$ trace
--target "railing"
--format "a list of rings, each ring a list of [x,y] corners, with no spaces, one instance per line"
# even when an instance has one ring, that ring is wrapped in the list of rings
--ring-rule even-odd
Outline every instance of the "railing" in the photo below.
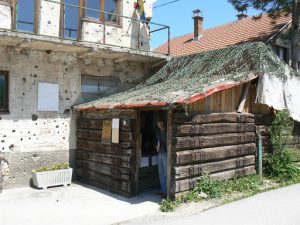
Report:
[[[103,31],[102,44],[106,45],[117,46],[137,50],[145,51],[150,52],[147,50],[142,49],[141,42],[141,23],[145,25],[148,29],[148,36],[152,35],[157,32],[162,31],[167,31],[167,35],[168,49],[166,53],[168,56],[170,53],[170,27],[165,25],[144,20],[141,20],[138,18],[129,17],[114,13],[86,7],[83,6],[83,1],[79,0],[79,4],[77,5],[66,3],[62,1],[59,2],[51,0],[44,0],[42,1],[60,5],[60,20],[59,37],[65,39],[75,39],[78,41],[82,41],[82,27],[83,19],[85,19],[85,11],[97,12],[101,16],[97,19],[99,23],[103,25]],[[134,48],[121,45],[112,44],[107,42],[107,36],[106,31],[108,26],[114,26],[122,28],[121,23],[123,23],[123,20],[129,20],[133,24],[135,21],[138,27],[137,34],[131,33],[131,39],[133,35],[137,38],[137,46]],[[75,16],[78,18],[76,22],[78,28],[76,29],[65,26],[64,18],[66,14],[65,9],[67,7],[76,8],[77,12]],[[13,24],[13,28],[17,29],[17,23],[25,22],[23,21],[18,21],[17,18],[16,12],[12,14],[16,17],[13,20],[16,24]],[[42,7],[36,7],[35,16],[37,18],[41,15],[40,11]],[[110,21],[106,21],[107,16],[113,17],[115,22]],[[40,4],[40,0],[35,2],[36,4]],[[37,23],[38,19],[34,19],[34,23]],[[46,35],[35,33],[38,35],[48,36]],[[28,22],[28,26],[33,24]],[[34,24],[36,27],[40,24]],[[16,5],[13,9],[16,10]],[[93,42],[98,44],[100,42]],[[38,28],[34,30],[39,30]],[[92,42],[91,40],[87,42]],[[150,36],[149,39],[150,42]]]

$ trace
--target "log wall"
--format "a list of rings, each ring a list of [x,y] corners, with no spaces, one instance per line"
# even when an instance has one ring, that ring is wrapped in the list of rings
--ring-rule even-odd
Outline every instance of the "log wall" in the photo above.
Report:
[[[136,112],[133,110],[115,110],[111,111],[82,111],[77,121],[77,153],[76,155],[77,173],[79,180],[95,185],[124,196],[130,197],[136,193],[136,184],[135,180],[136,166]],[[114,118],[120,118],[120,144],[106,144],[101,142],[103,120],[111,119]]]
[[[186,117],[183,112],[175,112],[174,117],[174,126],[172,152],[171,195],[175,197],[179,196],[183,193],[194,188],[203,172],[209,172],[217,179],[222,180],[240,176],[250,175],[255,173],[255,156],[256,152],[255,135],[255,130],[254,115],[246,113],[241,114],[233,113],[217,113],[201,115],[197,114]]]

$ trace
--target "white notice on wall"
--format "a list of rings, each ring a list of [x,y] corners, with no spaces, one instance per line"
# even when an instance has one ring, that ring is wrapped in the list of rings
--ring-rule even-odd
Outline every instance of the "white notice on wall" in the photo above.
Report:
[[[59,111],[59,86],[58,84],[48,83],[39,82],[38,87],[38,111],[50,111],[55,112]]]
[[[112,121],[112,128],[119,128],[119,118],[114,118]]]
[[[119,143],[119,118],[115,118],[113,119],[112,120],[112,143]]]
[[[152,155],[152,166],[158,165],[158,155],[154,155],[153,157]]]
[[[147,157],[142,157],[141,159],[141,163],[140,167],[142,168],[145,167],[149,167],[149,158]]]

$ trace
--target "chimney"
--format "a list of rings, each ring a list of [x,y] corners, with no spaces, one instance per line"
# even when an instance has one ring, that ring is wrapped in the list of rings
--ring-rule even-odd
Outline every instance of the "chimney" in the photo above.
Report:
[[[201,10],[197,9],[193,11],[194,17],[193,16],[194,22],[194,41],[197,41],[201,36],[203,33],[203,18]]]
[[[239,11],[237,15],[236,15],[239,21],[240,20],[241,20],[248,17],[248,15],[243,11]]]

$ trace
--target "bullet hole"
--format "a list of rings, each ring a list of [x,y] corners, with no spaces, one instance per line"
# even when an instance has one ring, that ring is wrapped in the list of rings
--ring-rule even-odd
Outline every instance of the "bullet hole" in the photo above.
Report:
[[[24,109],[21,109],[21,111],[24,111]]]
[[[51,23],[50,19],[48,22],[49,26]]]
[[[69,91],[65,90],[65,94],[66,93]]]
[[[56,122],[56,120],[53,121]]]
[[[17,132],[15,131],[17,130],[12,130],[13,133]]]
[[[23,138],[22,138],[19,140],[23,141]]]
[[[9,146],[9,150],[12,150],[15,146],[12,144]]]
[[[27,132],[30,133],[30,131]]]
[[[66,100],[70,100],[70,98],[66,98]]]
[[[23,82],[26,82],[26,78],[24,77],[22,78]]]
[[[25,96],[25,93],[22,93],[23,96]]]
[[[35,125],[38,125],[36,122]]]
[[[60,128],[59,127],[57,124],[56,128]]]
[[[47,123],[44,122],[43,124],[45,125]]]
[[[65,140],[65,137],[62,138]]]
[[[6,140],[1,140],[1,143],[4,143],[5,141]]]
[[[36,136],[36,134],[33,134],[33,136]]]
[[[2,147],[2,150],[4,150],[4,147]]]
[[[38,155],[37,154],[33,154],[33,157],[37,157]]]
[[[37,78],[37,74],[34,74],[34,77]]]
[[[27,139],[31,140],[31,137],[30,137]]]
[[[3,135],[3,137],[8,137],[5,135]]]
[[[58,130],[57,134],[61,133],[59,132]]]
[[[38,115],[34,114],[32,114],[32,120],[34,121],[38,120]],[[37,125],[37,124],[36,123],[36,125]]]
[[[68,68],[65,68],[65,71],[68,71]]]
[[[44,51],[48,54],[49,54],[53,51],[49,50]]]
[[[70,113],[70,109],[65,109],[63,113],[65,115]]]
[[[38,68],[37,64],[36,66],[35,64],[35,68]]]

